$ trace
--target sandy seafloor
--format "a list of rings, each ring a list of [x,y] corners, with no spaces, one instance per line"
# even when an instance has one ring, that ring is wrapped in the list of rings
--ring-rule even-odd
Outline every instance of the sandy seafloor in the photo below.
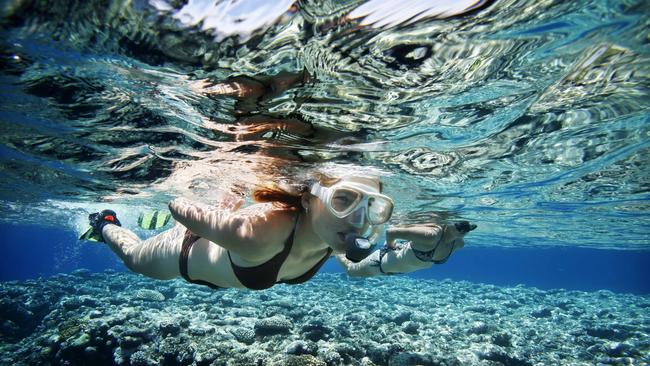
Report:
[[[405,276],[350,280],[345,274],[320,274],[307,283],[295,286],[278,285],[266,291],[215,290],[181,281],[158,281],[134,274],[109,271],[100,274],[79,270],[73,273],[33,280],[0,283],[0,363],[4,365],[100,365],[105,364],[136,365],[533,365],[644,365],[650,362],[650,296],[618,294],[607,291],[587,292],[558,290],[544,291],[524,286],[502,287],[464,282],[415,279]]]

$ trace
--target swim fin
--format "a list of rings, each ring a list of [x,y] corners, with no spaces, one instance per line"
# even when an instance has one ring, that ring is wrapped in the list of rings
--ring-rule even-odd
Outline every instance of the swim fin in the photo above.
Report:
[[[102,241],[100,236],[94,231],[93,227],[89,227],[87,231],[79,237],[79,240],[85,240],[89,241],[100,242]]]
[[[85,240],[99,242],[104,242],[102,235],[102,230],[105,225],[110,224],[121,226],[120,222],[117,218],[115,211],[107,209],[97,213],[92,213],[88,216],[89,222],[91,226],[85,233],[80,236],[79,240]]]
[[[138,224],[141,228],[149,230],[157,230],[163,227],[168,224],[171,218],[171,213],[164,211],[154,211],[152,212],[147,212],[140,214],[138,220]]]

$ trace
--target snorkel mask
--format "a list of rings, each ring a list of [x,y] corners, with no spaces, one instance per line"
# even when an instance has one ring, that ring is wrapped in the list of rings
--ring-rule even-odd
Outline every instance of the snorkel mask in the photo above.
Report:
[[[367,220],[369,224],[376,227],[385,223],[390,219],[393,209],[393,201],[387,196],[379,193],[376,188],[366,184],[349,180],[343,180],[330,187],[325,187],[316,182],[312,187],[311,193],[320,199],[334,216],[346,219],[354,228],[362,228]],[[373,251],[374,246],[367,236],[368,232],[361,235],[354,233],[349,233],[345,236],[346,250],[346,257],[353,262],[359,262],[369,255]],[[377,232],[369,227],[370,232]]]

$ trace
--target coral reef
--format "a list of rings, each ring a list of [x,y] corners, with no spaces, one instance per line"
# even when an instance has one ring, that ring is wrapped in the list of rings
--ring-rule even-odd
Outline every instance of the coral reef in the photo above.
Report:
[[[297,286],[279,285],[263,292],[233,289],[213,290],[180,281],[156,281],[135,274],[114,272],[96,273],[82,271],[36,280],[0,283],[0,364],[109,365],[334,365],[542,365],[647,364],[650,360],[650,297],[604,291],[586,292],[558,290],[546,291],[521,286],[503,287],[463,282],[424,280],[401,276],[356,280],[341,274],[320,274],[306,284]]]

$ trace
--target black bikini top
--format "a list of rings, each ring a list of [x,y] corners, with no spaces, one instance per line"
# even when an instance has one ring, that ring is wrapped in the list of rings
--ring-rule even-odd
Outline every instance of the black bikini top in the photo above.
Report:
[[[236,276],[241,283],[249,289],[258,290],[266,289],[272,287],[275,283],[297,284],[305,282],[314,276],[331,255],[332,249],[328,248],[326,255],[313,267],[305,273],[297,278],[280,281],[276,281],[281,267],[289,255],[292,248],[297,224],[297,218],[291,233],[285,242],[283,250],[268,261],[255,267],[241,267],[234,264],[230,256],[230,250],[228,253],[231,265]]]
[[[332,249],[328,248],[326,254],[316,265],[299,277],[282,281],[277,281],[278,274],[282,265],[287,258],[292,248],[298,218],[296,218],[296,222],[290,235],[285,242],[283,250],[265,263],[252,267],[243,267],[233,264],[229,250],[228,253],[229,259],[234,273],[240,282],[249,289],[256,290],[262,290],[272,287],[275,283],[299,284],[307,281],[312,278],[325,263],[332,253]],[[220,287],[206,281],[190,279],[188,273],[188,260],[190,248],[200,237],[187,230],[183,241],[181,253],[179,260],[180,272],[183,277],[189,282],[208,286],[215,289]]]

